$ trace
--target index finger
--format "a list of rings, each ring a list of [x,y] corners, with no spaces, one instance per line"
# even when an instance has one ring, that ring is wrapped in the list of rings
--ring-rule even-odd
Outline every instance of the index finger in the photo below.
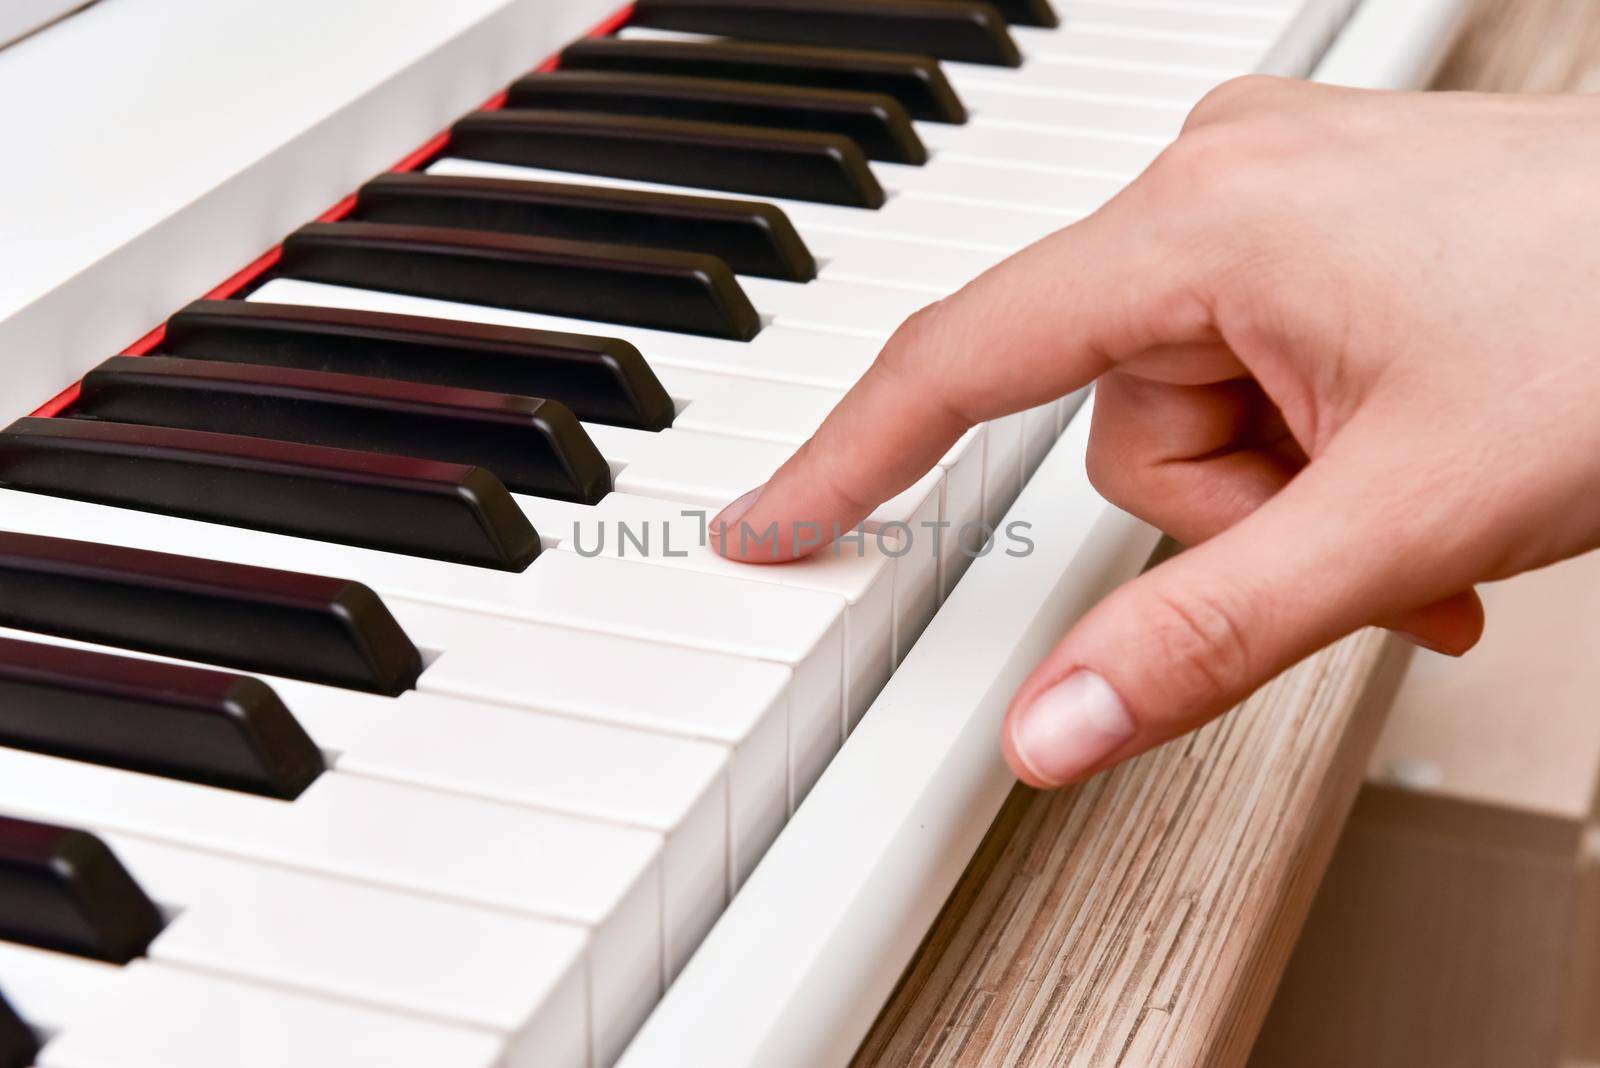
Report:
[[[762,532],[760,537],[714,537],[719,552],[751,563],[780,562],[817,551],[815,532],[845,532],[929,471],[965,431],[978,423],[1042,404],[1090,383],[1119,358],[1150,350],[1212,341],[1209,313],[1190,283],[1199,269],[1195,256],[1173,255],[1173,236],[1142,203],[1150,199],[1142,179],[1099,211],[996,265],[952,296],[917,313],[898,329],[874,362],[813,435],[767,482],[728,506],[710,525],[714,534],[738,528]]]

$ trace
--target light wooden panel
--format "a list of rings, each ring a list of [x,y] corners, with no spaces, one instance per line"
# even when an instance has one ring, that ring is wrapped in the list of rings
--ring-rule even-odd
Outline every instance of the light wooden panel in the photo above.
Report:
[[[1478,5],[1458,45],[1440,73],[1435,88],[1507,92],[1600,92],[1600,4],[1593,0],[1487,0]]]
[[[1249,1062],[1250,1068],[1421,1068],[1556,1068],[1563,1052],[1568,976],[1575,950],[1573,918],[1582,883],[1579,865],[1582,824],[1546,815],[1382,787],[1363,789]]]
[[[1363,772],[1369,748],[1406,656],[1402,647],[1370,630],[1345,640],[1290,671],[1217,723],[1072,790],[1046,795],[1018,789],[857,1058],[860,1065],[1197,1065],[1241,1063],[1248,1050]]]

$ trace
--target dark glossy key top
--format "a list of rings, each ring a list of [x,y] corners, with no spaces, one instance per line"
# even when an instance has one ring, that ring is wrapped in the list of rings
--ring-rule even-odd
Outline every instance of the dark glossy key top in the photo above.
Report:
[[[299,369],[153,356],[111,358],[86,374],[73,415],[120,422],[281,439],[315,445],[415,456],[488,468],[511,490],[588,504],[598,503],[611,489],[610,469],[572,412],[558,403],[531,397]]]
[[[688,41],[600,38],[577,41],[561,52],[561,70],[622,71],[833,89],[885,94],[899,101],[913,119],[957,124],[966,122],[966,111],[934,58],[915,55],[736,41]]]
[[[89,832],[0,816],[0,939],[123,965],[142,954],[164,925],[157,909],[106,845]]]
[[[0,745],[288,800],[297,797],[325,769],[321,752],[267,684],[247,676],[0,637]]]
[[[169,320],[159,352],[182,357],[317,370],[550,398],[567,405],[581,420],[657,431],[671,425],[675,413],[672,400],[635,346],[618,339],[386,313],[226,300],[201,300],[188,305]]]
[[[988,0],[1010,24],[1047,28],[1057,28],[1060,24],[1059,17],[1051,5],[1050,0]]]
[[[915,53],[939,59],[1016,67],[1022,59],[1000,12],[992,4],[957,0],[636,0],[631,21],[632,25],[736,38]]]
[[[351,218],[366,221],[475,229],[710,254],[722,260],[736,273],[800,282],[816,278],[816,263],[785,214],[773,205],[757,202],[556,183],[398,173],[381,176],[361,188]]]
[[[854,140],[869,159],[913,165],[925,164],[929,155],[903,107],[895,99],[881,94],[646,74],[559,71],[528,76],[510,87],[508,106],[516,108],[587,111],[672,118],[838,134]]]
[[[289,277],[518,310],[621,323],[734,340],[750,340],[760,331],[760,319],[726,264],[713,257],[700,254],[466,230],[360,222],[338,222],[306,225],[286,238],[277,271]]]
[[[28,1068],[33,1065],[39,1051],[39,1044],[31,1029],[20,1018],[4,996],[0,994],[0,1068]]]
[[[454,124],[447,153],[480,160],[739,193],[868,208],[880,207],[886,197],[856,143],[837,135],[668,119],[587,113],[510,109],[474,113]]]
[[[522,571],[540,551],[538,536],[500,481],[481,468],[367,452],[317,447],[250,437],[81,420],[22,418],[0,433],[0,486],[513,571]]]
[[[351,581],[94,543],[0,531],[0,626],[392,695],[412,689],[422,668],[421,656],[377,595],[367,586]]]

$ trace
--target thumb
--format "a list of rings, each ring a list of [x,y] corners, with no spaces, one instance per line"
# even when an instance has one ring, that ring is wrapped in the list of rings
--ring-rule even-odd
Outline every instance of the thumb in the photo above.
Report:
[[[1103,600],[1073,628],[1019,689],[1008,712],[1002,742],[1007,761],[1023,782],[1048,789],[1079,780],[1211,721],[1295,662],[1365,624],[1401,615],[1467,587],[1470,579],[1427,569],[1448,554],[1425,550],[1433,537],[1426,520],[1397,531],[1399,487],[1383,487],[1367,465],[1338,464],[1330,457],[1316,461],[1272,499],[1228,530],[1152,569]]]

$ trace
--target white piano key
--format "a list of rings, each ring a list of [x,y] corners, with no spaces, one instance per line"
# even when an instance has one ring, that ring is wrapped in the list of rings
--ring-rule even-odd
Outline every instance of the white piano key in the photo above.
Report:
[[[590,930],[594,1004],[614,1006],[619,1019],[638,1024],[661,991],[663,932],[659,837],[648,832],[340,774],[325,773],[292,803],[0,748],[0,780],[7,784],[0,812],[97,830],[117,831],[290,867],[578,924]]]
[[[1179,99],[1165,102],[1153,99],[1121,99],[1111,94],[1118,77],[1080,97],[1031,84],[1020,69],[945,63],[946,74],[981,72],[959,91],[969,113],[969,122],[958,125],[919,123],[917,128],[931,148],[956,150],[967,141],[974,146],[966,151],[981,160],[1021,163],[1041,159],[1036,148],[1004,141],[985,154],[984,131],[990,127],[1018,125],[1037,128],[1074,130],[1110,139],[1152,137],[1166,140],[1176,135],[1192,101],[1188,96],[1193,87],[1185,77]],[[1085,57],[1117,60],[1167,66],[1159,61],[1169,42],[1096,33],[1012,27],[1012,33],[1029,42],[1029,48],[1047,58],[1051,52],[1063,53],[1063,58]],[[1218,69],[1201,68],[1216,81],[1249,70],[1264,49],[1252,49],[1250,59],[1241,64],[1239,55],[1224,57]],[[626,39],[707,39],[698,35],[627,26],[617,36]],[[1179,65],[1190,73],[1206,58],[1203,50],[1180,50]]]
[[[143,961],[124,967],[0,941],[0,989],[29,1023],[44,1032],[45,1046],[37,1063],[43,1068],[116,1068],[146,1065],[179,1068],[293,1064],[349,1066],[359,1043],[387,1065],[498,1064],[504,1043],[492,1034],[291,994],[281,996],[265,987],[185,973],[182,969]],[[225,1029],[244,1024],[264,1003],[271,1011],[284,1013],[283,1018],[260,1022],[272,1031],[314,1023],[323,1033],[259,1035],[262,1050],[279,1053],[278,1041],[325,1040],[280,1062],[249,1060],[249,1047],[235,1060],[236,1044],[254,1042],[258,1036],[242,1033],[228,1037]],[[124,1002],[150,1019],[143,1027],[118,1031],[120,1045],[98,1048],[109,1042],[107,1015]],[[191,1019],[189,1015],[221,1011],[220,1022]],[[166,988],[163,980],[148,980],[149,975],[176,976]],[[510,1060],[505,1068],[521,1068]]]
[[[720,907],[717,882],[734,891],[779,831],[787,813],[787,703],[752,694],[760,712],[747,724],[730,727],[728,717],[711,715],[736,699],[715,700],[700,721],[659,703],[627,714],[628,727],[614,725],[599,704],[577,712],[540,685],[519,690],[516,708],[412,690],[396,698],[258,674],[276,691],[329,761],[344,772],[652,830],[664,837],[663,865],[669,912],[691,916],[669,933],[667,969],[674,974]],[[396,613],[439,646],[491,638],[501,642],[527,636],[513,624],[509,636],[490,619],[463,627],[459,613],[429,611],[396,598]],[[831,734],[841,709],[836,626],[832,659],[819,658],[817,677],[806,681],[817,697],[809,709],[812,730]],[[0,636],[155,660],[173,658],[0,628]],[[714,693],[741,682],[715,670],[726,660],[680,657]],[[565,562],[585,564],[572,586],[585,596],[595,595],[594,562],[552,552],[553,572]],[[579,642],[566,648],[589,657],[636,651],[637,644]],[[660,569],[640,569],[639,578],[681,574]],[[682,686],[681,676],[657,676],[662,686]],[[560,715],[537,711],[549,699]]]
[[[792,385],[737,379],[668,367],[657,368],[662,383],[675,398],[688,398],[679,411],[673,427],[799,445],[809,438],[844,394]],[[964,562],[954,532],[981,519],[983,512],[984,445],[988,427],[976,427],[966,433],[938,464],[945,477],[939,489],[938,528],[929,532],[939,563],[936,604],[954,583]],[[897,641],[898,654],[903,656],[907,642]]]
[[[920,242],[912,239],[884,235],[872,236],[834,230],[810,229],[802,235],[819,263],[819,278],[825,280],[856,281],[901,286],[936,298],[948,295],[1003,259],[1006,253],[992,249],[984,250]]]
[[[1245,60],[1242,72],[1249,70],[1270,43],[1243,42],[1246,50],[1239,51],[1240,41],[1226,38],[1118,32],[1103,27],[1075,30],[1070,11],[1065,14],[1065,26],[1055,29],[1012,27],[1012,34],[1025,58],[1020,68],[946,61],[940,64],[956,93],[964,98],[967,84],[1001,84],[1019,91],[1054,93],[1064,91],[1109,96],[1129,95],[1133,97],[1191,103],[1212,84],[1228,76],[1240,58]],[[1086,69],[1106,76],[1098,81],[1054,68],[1079,65],[1071,53],[1077,49],[1093,54],[1094,45],[1107,38],[1114,39],[1109,47],[1119,53],[1116,59],[1144,64],[1144,79],[1125,79],[1127,64],[1082,64]],[[616,34],[622,39],[659,40],[714,40],[704,35],[639,27],[625,27]],[[1081,47],[1070,42],[1083,39]]]
[[[614,492],[592,507],[523,496],[516,498],[540,529],[564,531],[561,550],[632,560],[645,556],[666,566],[833,593],[846,601],[844,637],[848,654],[844,703],[851,721],[858,718],[893,670],[894,569],[871,533],[845,540],[807,559],[778,566],[752,566],[723,559],[709,544],[705,528],[710,513],[663,501]],[[797,798],[807,790],[815,778],[797,773]]]
[[[1065,56],[1032,57],[1021,69],[949,62],[942,65],[953,88],[964,100],[970,88],[991,87],[1011,92],[1048,96],[1088,96],[1110,99],[1137,99],[1190,107],[1217,84],[1236,73],[1247,73],[1249,66],[1214,71],[1129,64],[1114,66],[1077,61]],[[1164,51],[1165,42],[1139,42],[1136,51],[1158,54]]]
[[[597,1028],[594,1047],[614,1049],[627,1040],[602,1011],[591,1016],[588,1005],[586,939],[581,928],[252,862],[112,832],[102,836],[147,894],[175,915],[149,948],[149,958],[172,966],[225,975],[498,1033],[503,1038],[506,1068],[588,1065],[592,1027]]]
[[[1104,28],[1119,30],[1147,31],[1162,35],[1189,35],[1240,39],[1252,42],[1269,42],[1283,30],[1288,21],[1289,11],[1263,12],[1231,11],[1170,5],[1144,6],[1098,0],[1072,0],[1065,7],[1063,24],[1068,31]],[[1013,27],[1012,31],[1024,46],[1036,51],[1042,46],[1036,42],[1077,38],[1079,32],[1061,32],[1028,27]]]
[[[560,318],[372,291],[279,279],[259,289],[251,298],[265,301],[385,311],[527,327],[574,331],[619,337],[639,346],[653,366],[684,366],[688,369],[739,374],[743,349],[753,351],[765,338],[775,347],[769,350],[787,368],[814,365],[821,357],[845,347],[852,359],[860,357],[860,367],[845,380],[829,383],[838,389],[847,389],[869,365],[876,350],[851,339],[770,327],[747,344]],[[1001,478],[993,499],[1009,503],[1017,491],[1009,472],[1020,463],[1020,424],[1014,428],[1002,420],[999,424],[999,449],[984,448],[984,472]],[[955,495],[946,495],[942,515],[958,530],[972,513],[971,467]],[[904,514],[895,514],[903,502],[912,511],[922,510],[922,498],[915,487],[873,514],[879,521],[907,521]],[[957,464],[977,465],[976,436],[969,435],[940,462],[947,473]],[[949,579],[963,567],[955,541],[943,543],[940,567]],[[856,689],[857,700],[865,699],[865,690]],[[1007,458],[1014,452],[1019,457],[1013,465]],[[749,578],[753,573],[742,567],[739,573]],[[982,515],[990,514],[990,506],[984,505]],[[991,492],[986,486],[980,491],[987,497]]]
[[[973,123],[1034,130],[1062,130],[1092,133],[1111,132],[1170,140],[1178,135],[1192,105],[1182,103],[1084,96],[1078,97],[1017,92],[1001,86],[971,84],[961,90],[961,98],[969,109]]]
[[[779,328],[769,328],[748,344],[612,326],[477,306],[316,284],[276,280],[256,292],[254,299],[400,312],[517,325],[604,333],[637,343],[653,363],[675,344],[681,352],[693,349],[728,353],[730,362],[737,357],[728,349],[751,348]],[[616,483],[623,492],[719,505],[764,481],[743,475],[715,494],[706,489],[692,493],[677,480],[686,472],[709,469],[712,464],[725,462],[728,455],[721,442],[700,441],[696,460],[681,464],[672,475],[650,469],[644,462],[623,470]],[[929,617],[929,594],[936,605],[940,561],[914,548],[903,557],[911,566],[922,564],[910,596],[902,599],[893,618],[908,623],[907,634],[919,633]],[[926,498],[939,491],[935,485],[921,483],[876,509],[871,518],[874,524],[905,522],[916,526],[927,515]],[[985,469],[998,472],[1002,482],[997,500],[1015,497],[1003,458],[1012,447],[1010,430],[1005,431],[1003,449]],[[595,426],[595,436],[621,443],[628,433]],[[808,335],[821,350],[845,339],[816,334]],[[661,435],[662,449],[676,448],[672,441],[692,442],[692,438],[670,439]],[[857,700],[871,700],[862,689],[855,690]],[[878,556],[878,560],[894,565],[894,558]],[[796,353],[796,364],[805,363],[806,357]],[[761,451],[754,445],[746,451],[753,455]],[[640,442],[644,439],[636,435],[628,440]],[[718,362],[719,370],[730,365]],[[521,497],[526,504],[535,498]],[[1015,447],[1020,450],[1020,433]]]
[[[921,168],[904,164],[874,163],[870,165],[883,183],[904,196],[1000,207],[1025,204],[1031,212],[1064,214],[1055,228],[1097,209],[1125,186],[1125,179],[1110,176],[998,166],[988,163],[939,156]]]
[[[1185,85],[1185,75],[1202,75],[1217,82],[1250,71],[1258,64],[1272,43],[1272,39],[1259,40],[1170,37],[1098,26],[1059,36],[1034,53],[1031,61],[1041,64],[1065,62],[1100,68],[1123,68],[1157,74],[1160,85],[1149,85],[1135,95],[1163,99],[1162,90]]]
[[[739,284],[759,312],[781,325],[849,334],[881,343],[909,316],[930,302],[927,296],[919,292],[861,282],[818,279],[805,284],[759,277],[739,276]]]
[[[286,279],[276,279],[256,290],[249,299],[269,302],[392,312],[533,328],[571,331],[620,338],[638,346],[652,365],[663,364],[825,388],[848,389],[876,356],[879,346],[868,340],[774,326],[768,327],[747,343],[611,324],[599,324],[573,319]]]
[[[594,442],[607,459],[622,465],[613,483],[617,492],[718,509],[766,481],[794,454],[791,446],[751,441],[734,441],[722,436],[672,429],[654,433],[601,425],[585,424]],[[877,507],[867,519],[867,529],[896,535],[900,548],[888,551],[895,570],[896,658],[920,632],[937,608],[937,555],[923,533],[942,520],[939,484],[943,472],[937,469],[914,486]]]
[[[570,606],[575,621],[587,618],[595,603],[632,602],[639,616],[653,616],[638,632],[676,624],[706,632],[723,631],[729,639],[718,648],[724,653],[785,666],[789,672],[787,716],[781,706],[740,733],[728,732],[715,739],[730,750],[729,799],[731,890],[740,886],[785,822],[790,806],[790,748],[809,753],[815,735],[826,748],[828,731],[843,717],[843,600],[830,595],[600,557],[586,559],[574,553],[550,551],[531,568],[535,601]],[[649,605],[664,602],[655,592],[666,591],[674,604],[669,612],[649,613]],[[562,623],[560,610],[546,610],[543,618]],[[613,618],[628,619],[628,612],[618,610]],[[812,774],[803,758],[804,774]]]
[[[115,998],[122,967],[71,955],[0,941],[0,990],[20,1016],[47,1039],[68,1026],[75,1019],[83,1018],[97,1006]]]
[[[368,583],[394,605],[406,601],[555,626],[749,658],[789,672],[788,703],[737,723],[708,715],[685,722],[648,709],[630,711],[621,725],[718,742],[731,750],[731,817],[734,826],[735,872],[741,878],[780,829],[789,808],[789,738],[792,722],[799,739],[834,738],[845,715],[844,680],[848,659],[843,635],[845,602],[839,595],[637,561],[554,552],[558,533],[547,534],[547,550],[523,573],[515,574],[0,489],[3,528],[41,534],[71,533],[97,541],[162,552],[183,545],[208,558],[331,575]]]
[[[891,188],[886,203],[876,210],[774,198],[759,198],[781,208],[808,241],[813,230],[829,230],[872,237],[885,237],[983,251],[1011,252],[1063,226],[1060,214],[1030,210],[1025,207],[972,204],[953,214],[947,202],[913,195],[895,195]],[[636,189],[736,199],[750,199],[737,194],[686,187],[445,157],[427,168],[430,174],[507,178]],[[889,275],[885,282],[900,276]]]
[[[112,995],[86,1008],[40,1052],[38,1068],[284,1068],[348,1068],[352,1065],[382,1065],[386,1068],[496,1068],[504,1051],[500,1036],[418,1018],[139,960],[117,971],[110,986]]]
[[[730,766],[740,797],[757,797],[753,775],[765,771],[768,798],[783,790],[785,776],[772,767],[771,756],[784,752],[783,725],[788,722],[788,746],[802,757],[816,749],[830,756],[840,742],[831,716],[810,724],[793,721],[788,700],[789,671],[775,664],[603,634],[497,618],[406,601],[392,601],[390,611],[417,645],[437,654],[417,682],[419,692],[659,731],[737,748],[754,738],[765,768]],[[642,806],[633,807],[636,824],[676,825],[666,840],[661,862],[667,969],[675,974],[725,904],[728,880],[726,798],[716,784],[701,780],[679,804],[685,810],[648,817]],[[762,739],[763,728],[778,737]]]
[[[1059,435],[1057,402],[1053,401],[1024,411],[1022,432],[1023,440],[1021,480],[1024,484],[1030,479]]]
[[[412,690],[396,698],[260,674],[338,771],[645,829],[663,836],[662,867],[667,914],[686,917],[668,928],[667,971],[674,975],[727,900],[720,887],[730,883],[728,751],[723,745],[614,726],[586,718],[480,703]],[[460,642],[545,640],[548,630],[525,633],[514,621],[487,621],[464,629],[458,613],[399,605],[399,615],[413,628],[453,649]],[[171,659],[0,627],[0,637],[159,660]],[[638,645],[579,641],[561,651],[593,659],[636,651]],[[713,691],[725,679],[696,658],[688,664]],[[526,700],[535,703],[544,690],[529,685]],[[681,684],[681,678],[652,678],[663,687]],[[549,673],[536,664],[535,673],[542,681]],[[640,671],[659,665],[639,662]]]
[[[925,122],[917,124],[918,133],[940,163],[957,160],[1059,172],[1085,173],[1117,177],[1127,181],[1142,171],[1166,145],[1166,139],[1153,136],[1114,137],[1059,130],[1028,130],[974,119],[962,126]]]
[[[940,555],[939,600],[941,605],[973,559],[962,542],[961,531],[982,522],[985,514],[983,504],[988,434],[993,424],[986,424],[967,432],[942,462],[945,468],[943,513],[950,524],[940,531]]]
[[[797,446],[807,440],[842,398],[844,391],[731,376],[666,365],[652,369],[677,406],[673,427],[682,430]]]
[[[986,449],[983,506],[983,520],[991,528],[997,527],[1004,514],[1021,490],[1024,448],[1024,413],[1020,412],[989,422]]]

